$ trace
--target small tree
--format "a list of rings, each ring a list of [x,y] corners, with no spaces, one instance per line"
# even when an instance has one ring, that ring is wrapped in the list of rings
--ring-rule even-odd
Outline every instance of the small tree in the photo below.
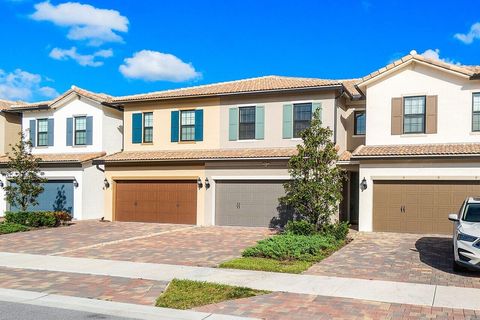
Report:
[[[310,127],[303,131],[300,135],[304,143],[297,146],[298,154],[291,157],[289,161],[289,172],[292,179],[284,184],[286,195],[279,199],[281,203],[294,209],[296,214],[314,224],[320,229],[325,225],[331,223],[331,218],[337,211],[338,205],[342,198],[342,181],[344,177],[344,171],[335,164],[338,159],[336,147],[332,140],[332,130],[321,127],[320,110],[317,109],[313,115]]]
[[[48,181],[40,175],[39,163],[40,159],[31,154],[32,145],[30,141],[25,141],[24,133],[20,133],[20,140],[16,145],[12,146],[12,151],[7,153],[9,160],[7,164],[7,169],[2,174],[10,183],[3,187],[5,191],[5,199],[10,205],[19,207],[22,211],[26,211],[30,205],[38,205],[37,198],[44,191],[43,184]]]

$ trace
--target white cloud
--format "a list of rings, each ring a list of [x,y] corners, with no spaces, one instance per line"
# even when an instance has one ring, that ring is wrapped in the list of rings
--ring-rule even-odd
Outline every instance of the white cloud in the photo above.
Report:
[[[41,75],[32,73],[19,69],[17,69],[12,72],[6,72],[0,69],[0,98],[11,100],[28,100],[35,97],[50,98],[58,96],[58,92],[53,88],[46,86],[42,86],[43,79]]]
[[[52,5],[48,0],[35,5],[36,11],[29,16],[36,21],[49,21],[59,26],[68,27],[69,31],[67,37],[72,40],[87,40],[89,45],[98,46],[106,42],[123,42],[123,38],[115,32],[127,32],[129,22],[127,18],[115,10],[105,9],[100,9],[89,5],[76,2],[68,2],[57,5]]]
[[[96,60],[96,58],[108,58],[113,56],[113,51],[110,49],[97,51],[92,54],[82,54],[78,53],[76,47],[71,47],[73,48],[67,49],[55,48],[51,50],[49,56],[54,59],[59,60],[67,60],[71,59],[77,62],[79,65],[84,66],[98,67],[103,65],[105,62]]]
[[[459,40],[465,44],[471,44],[474,40],[479,39],[480,39],[480,22],[475,22],[471,27],[469,32],[465,34],[459,33],[455,34],[454,37]]]
[[[456,62],[453,60],[448,58],[444,58],[440,57],[440,50],[438,49],[428,49],[422,53],[420,54],[423,56],[428,59],[439,60],[448,63],[457,64],[457,65],[461,63]]]
[[[127,78],[138,79],[149,81],[163,81],[181,82],[197,78],[201,76],[201,73],[197,72],[191,63],[186,63],[174,55],[148,50],[144,50],[134,53],[133,57],[124,59],[124,63],[119,67],[119,71]]]

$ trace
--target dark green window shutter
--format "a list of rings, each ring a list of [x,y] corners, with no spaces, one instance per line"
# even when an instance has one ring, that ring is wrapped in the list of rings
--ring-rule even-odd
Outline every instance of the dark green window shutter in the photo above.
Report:
[[[230,108],[229,111],[229,140],[232,141],[236,141],[238,138],[238,108]]]
[[[285,104],[287,105],[283,105],[283,135],[282,135],[284,139],[289,139],[293,137],[293,105],[291,104]]]
[[[132,116],[132,143],[136,144],[137,143],[141,143],[142,141],[142,113],[133,113]]]
[[[265,119],[264,112],[264,106],[256,106],[255,115],[255,139],[260,140],[264,139],[264,121],[265,123],[264,117]]]
[[[36,120],[30,120],[29,138],[30,141],[33,147],[36,146]]]
[[[47,136],[48,142],[48,146],[53,146],[54,144],[54,119],[48,119],[48,131]]]
[[[93,143],[93,117],[91,116],[87,116],[86,119],[86,145],[92,145]]]
[[[203,141],[203,110],[201,109],[199,110],[195,110],[195,141]]]
[[[66,134],[66,145],[68,146],[72,146],[73,144],[73,118],[67,118],[66,120],[67,124],[66,129],[67,127]]]
[[[171,142],[178,142],[179,140],[179,111],[172,111],[171,114]]]
[[[322,120],[322,109],[321,105],[323,104],[320,103],[312,103],[312,118],[314,114],[317,109],[320,109],[320,115],[319,120],[323,121]]]

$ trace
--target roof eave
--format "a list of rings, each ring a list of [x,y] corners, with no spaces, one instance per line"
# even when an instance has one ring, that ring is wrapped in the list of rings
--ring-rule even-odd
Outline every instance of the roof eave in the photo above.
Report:
[[[218,158],[210,158],[178,159],[173,158],[171,159],[142,159],[120,160],[113,160],[103,159],[93,160],[93,164],[105,164],[124,163],[147,162],[197,162],[220,161],[234,161],[257,160],[286,160],[290,159],[290,156],[286,156],[284,157],[240,157]]]
[[[420,159],[439,158],[443,159],[454,158],[467,158],[471,157],[473,158],[480,157],[480,154],[446,154],[442,155],[422,154],[416,155],[372,155],[364,156],[352,155],[352,160],[358,160],[356,161],[365,160],[380,160],[403,159]]]

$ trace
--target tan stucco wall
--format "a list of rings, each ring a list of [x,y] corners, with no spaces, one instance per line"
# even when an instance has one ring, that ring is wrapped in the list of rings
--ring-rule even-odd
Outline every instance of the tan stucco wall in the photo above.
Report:
[[[13,145],[17,143],[20,139],[19,134],[21,130],[21,118],[19,115],[13,114],[4,113],[0,113],[0,132],[3,134],[0,137],[0,153],[2,155],[11,150],[10,144]]]
[[[209,99],[162,101],[143,103],[128,104],[125,108],[124,115],[124,148],[126,151],[151,150],[174,150],[197,149],[215,149],[219,148],[219,138],[219,98]],[[204,109],[204,137],[203,141],[195,142],[171,142],[171,111],[176,110],[198,109]],[[153,143],[132,144],[132,114],[138,112],[153,112],[154,122]]]
[[[349,102],[346,110],[342,110],[341,121],[345,129],[346,134],[345,139],[346,137],[346,150],[353,151],[359,146],[365,144],[365,135],[355,135],[354,128],[354,113],[357,109],[357,111],[366,111],[365,105],[365,101],[359,101],[355,102]]]
[[[107,166],[105,172],[105,176],[111,185],[108,189],[104,189],[105,208],[105,219],[109,220],[113,220],[113,208],[115,184],[115,180],[139,180],[143,179],[152,180],[156,179],[161,180],[167,180],[184,179],[188,178],[195,179],[199,177],[204,181],[205,177],[205,170],[203,165],[173,165],[169,166],[165,165],[153,165],[149,166]],[[197,225],[205,225],[205,213],[204,209],[205,205],[205,187],[197,190]]]

